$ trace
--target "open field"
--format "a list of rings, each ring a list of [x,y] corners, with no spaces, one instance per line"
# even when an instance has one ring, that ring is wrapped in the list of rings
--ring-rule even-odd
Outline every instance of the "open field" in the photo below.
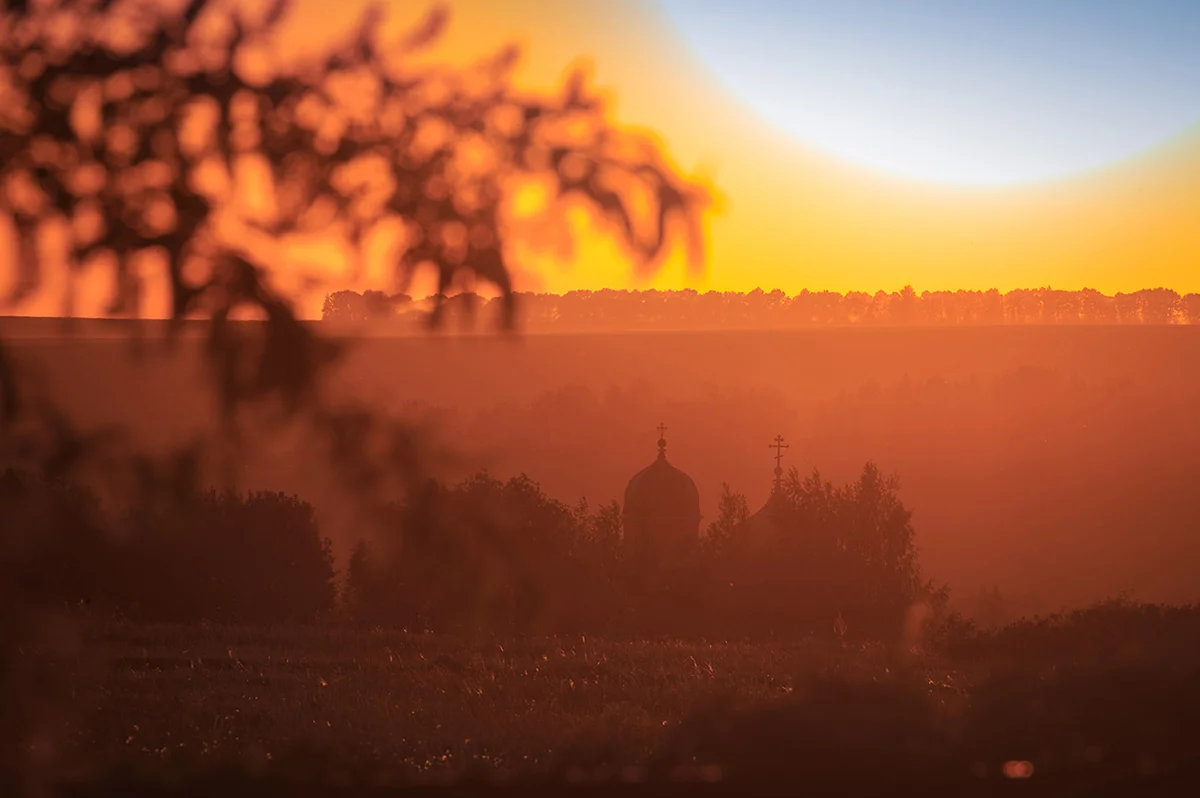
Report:
[[[732,644],[618,643],[578,639],[464,642],[401,632],[369,632],[331,628],[259,629],[120,626],[107,629],[86,650],[104,672],[97,684],[100,698],[80,747],[107,760],[207,757],[278,757],[297,745],[378,757],[409,771],[513,768],[523,771],[554,766],[578,744],[611,746],[608,753],[629,764],[644,760],[692,709],[720,695],[754,702],[787,696],[811,678],[834,673],[867,680],[884,677],[891,659],[883,649],[843,650],[816,642],[763,646]],[[937,690],[955,694],[954,675],[938,673]]]
[[[291,784],[312,788],[340,773],[381,780],[546,775],[596,779],[682,778],[744,781],[788,775],[821,788],[838,784],[902,784],[911,777],[933,784],[995,786],[1031,763],[1038,787],[1104,785],[1176,775],[1194,758],[1200,715],[1196,655],[1165,659],[1161,650],[1121,651],[1109,645],[1064,652],[1047,647],[958,659],[876,646],[847,646],[813,641],[767,645],[654,642],[620,643],[583,639],[462,641],[401,632],[302,627],[269,629],[85,624],[75,654],[27,652],[60,688],[59,702],[43,710],[42,740],[52,741],[60,775],[121,771],[170,780],[235,766],[245,776],[287,772]],[[1095,627],[1119,635],[1119,625]]]

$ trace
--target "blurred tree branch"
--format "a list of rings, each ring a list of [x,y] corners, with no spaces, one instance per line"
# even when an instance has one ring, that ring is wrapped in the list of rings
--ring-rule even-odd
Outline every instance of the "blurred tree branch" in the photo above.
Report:
[[[156,281],[171,320],[167,342],[175,342],[186,318],[208,319],[204,352],[224,425],[228,462],[236,467],[246,411],[275,408],[277,419],[304,421],[346,495],[379,512],[420,480],[422,441],[416,430],[353,405],[331,403],[322,393],[323,378],[342,350],[297,319],[294,302],[312,284],[278,256],[283,241],[297,234],[329,235],[349,243],[359,270],[366,236],[381,225],[403,225],[403,248],[395,264],[401,292],[419,269],[433,269],[441,295],[462,275],[493,283],[504,298],[503,329],[514,330],[517,317],[508,259],[513,238],[530,238],[514,220],[514,196],[533,185],[544,196],[532,215],[553,228],[567,204],[582,201],[619,236],[638,268],[655,269],[682,233],[694,267],[702,266],[699,223],[707,194],[680,177],[652,142],[613,127],[578,73],[557,97],[521,97],[508,80],[520,53],[511,47],[470,69],[412,69],[412,55],[437,43],[449,20],[441,5],[395,42],[380,42],[381,7],[370,8],[352,36],[308,64],[279,64],[270,54],[292,2],[105,0],[8,0],[0,11],[0,213],[15,231],[16,251],[3,259],[10,309],[47,290],[46,269],[64,265],[67,275],[61,316],[72,317],[83,273],[97,269],[109,277],[108,315],[141,318],[156,286],[149,258],[165,265]],[[124,430],[85,431],[72,423],[0,340],[0,458],[58,476],[89,464],[105,479],[132,484],[139,501],[169,501],[201,481],[213,441],[201,438],[162,459],[137,454]],[[5,596],[0,609],[0,670],[8,672],[21,643],[44,625],[34,622],[37,595]],[[9,576],[36,562],[37,530],[4,529],[2,565]],[[567,227],[546,239],[565,249]],[[440,306],[428,318],[434,328],[443,320]],[[14,718],[16,735],[32,733]],[[51,238],[66,244],[51,253]]]
[[[289,413],[316,408],[319,377],[339,352],[296,320],[287,264],[266,264],[247,242],[313,232],[341,237],[360,255],[367,232],[389,222],[404,226],[404,245],[395,265],[403,288],[420,268],[433,269],[441,297],[464,273],[491,282],[503,296],[501,325],[513,330],[517,319],[506,246],[523,234],[513,221],[514,193],[543,189],[535,214],[550,226],[569,202],[582,201],[610,225],[640,269],[657,267],[681,233],[694,267],[702,266],[700,217],[708,195],[679,176],[652,141],[612,126],[581,72],[571,75],[559,97],[521,97],[509,83],[520,53],[512,46],[467,69],[411,69],[411,55],[437,43],[450,17],[441,5],[394,43],[380,42],[381,7],[369,8],[353,35],[309,64],[275,64],[268,54],[292,3],[272,0],[256,6],[217,0],[189,0],[173,8],[141,0],[52,0],[8,5],[0,20],[4,104],[0,110],[0,210],[12,219],[18,240],[9,305],[18,306],[42,288],[47,258],[39,238],[52,229],[64,235],[70,275],[62,315],[75,311],[75,277],[95,263],[104,263],[112,277],[108,314],[139,317],[144,312],[150,274],[139,262],[148,252],[162,258],[173,332],[188,317],[208,318],[208,357],[223,414],[231,421],[240,405],[277,399]],[[10,358],[3,358],[4,410],[12,416],[21,410]],[[247,313],[266,322],[250,329],[232,322]],[[428,318],[434,328],[443,321],[440,301]],[[562,247],[567,231],[550,236]]]

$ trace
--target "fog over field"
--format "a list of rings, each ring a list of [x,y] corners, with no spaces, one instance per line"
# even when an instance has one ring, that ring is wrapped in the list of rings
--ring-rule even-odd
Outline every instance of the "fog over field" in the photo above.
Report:
[[[412,418],[433,435],[437,450],[458,454],[441,466],[448,479],[483,468],[500,478],[526,473],[564,503],[620,501],[628,477],[654,459],[657,424],[666,423],[669,460],[695,478],[706,523],[713,518],[723,482],[747,496],[753,512],[770,491],[773,453],[766,445],[779,433],[789,442],[783,465],[844,482],[870,460],[901,479],[901,496],[913,512],[923,569],[967,609],[980,588],[998,586],[1013,614],[1043,612],[1126,592],[1140,600],[1186,602],[1200,599],[1193,575],[1200,560],[1200,502],[1193,489],[1200,475],[1200,422],[1193,411],[1200,396],[1200,329],[1179,327],[1028,327],[524,336],[514,339],[483,337],[361,337],[329,383],[332,393]],[[53,391],[82,421],[131,425],[145,444],[156,446],[213,428],[212,401],[193,351],[173,359],[151,345],[135,360],[127,343],[90,331],[85,339],[58,338],[48,323],[35,338],[29,321],[12,322],[25,333],[11,336],[17,356],[45,372]],[[244,466],[244,486],[293,491],[316,504],[339,553],[356,540],[355,525],[284,435],[260,446]]]

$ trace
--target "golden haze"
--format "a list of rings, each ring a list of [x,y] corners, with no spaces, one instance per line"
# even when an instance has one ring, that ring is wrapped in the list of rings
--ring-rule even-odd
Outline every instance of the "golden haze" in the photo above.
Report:
[[[759,120],[721,89],[648,0],[616,0],[604,3],[546,3],[539,0],[456,0],[454,21],[441,54],[454,60],[472,59],[510,40],[527,46],[518,81],[532,87],[552,88],[582,53],[593,62],[595,83],[614,98],[614,112],[621,122],[655,130],[685,170],[701,169],[715,179],[724,199],[710,226],[712,252],[708,278],[693,287],[739,291],[779,288],[792,294],[801,290],[896,290],[908,283],[922,290],[1052,287],[1070,290],[1091,287],[1108,294],[1164,285],[1181,292],[1200,291],[1200,126],[1178,140],[1109,169],[1051,183],[1004,189],[942,187],[892,179],[821,157]],[[613,248],[591,240],[575,263],[540,269],[548,291],[639,285]],[[344,3],[329,7],[319,0],[303,0],[297,35],[311,42],[347,16]],[[681,263],[675,263],[648,285],[675,289],[686,284]],[[417,17],[421,4],[404,4],[408,10],[394,14],[396,22]]]
[[[638,280],[617,246],[599,233],[586,233],[570,262],[520,259],[514,265],[519,289],[555,292],[608,287],[698,288],[720,290],[896,290],[907,284],[926,290],[1051,287],[1072,290],[1089,287],[1108,293],[1163,286],[1182,292],[1200,291],[1200,127],[1160,148],[1104,170],[1056,182],[1006,189],[955,188],[898,180],[826,158],[771,128],[724,91],[673,31],[651,0],[614,0],[598,3],[527,0],[453,0],[451,29],[432,59],[469,63],[513,41],[526,49],[516,82],[523,88],[555,91],[569,67],[590,62],[596,86],[612,99],[612,111],[620,123],[654,131],[686,172],[714,180],[722,197],[708,224],[710,250],[707,274],[699,280],[686,274],[681,253],[651,280]],[[317,48],[355,25],[365,1],[300,0],[281,46],[290,55]],[[330,247],[290,247],[290,259],[308,269],[318,264],[337,288],[387,287],[384,248],[373,248],[367,281],[342,285],[337,277],[346,260]],[[428,11],[427,2],[392,2],[387,26],[399,33]],[[53,312],[53,303],[28,312]]]

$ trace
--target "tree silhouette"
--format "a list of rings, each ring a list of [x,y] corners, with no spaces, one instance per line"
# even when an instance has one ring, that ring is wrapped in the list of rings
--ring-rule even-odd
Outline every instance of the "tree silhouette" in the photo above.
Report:
[[[20,251],[11,303],[19,303],[38,290],[43,269],[36,240],[48,228],[69,229],[67,260],[73,273],[102,258],[111,265],[113,298],[109,313],[137,315],[144,307],[148,281],[136,265],[147,252],[164,258],[171,316],[176,322],[194,314],[211,318],[212,353],[227,402],[279,391],[295,403],[311,375],[332,358],[296,325],[284,269],[268,270],[253,251],[255,242],[277,242],[292,233],[338,234],[360,253],[366,233],[384,224],[402,224],[404,245],[395,267],[402,289],[420,268],[433,268],[442,297],[460,274],[480,278],[500,289],[503,326],[513,328],[515,307],[506,247],[516,235],[511,209],[514,191],[541,188],[547,196],[541,215],[550,222],[570,203],[583,200],[619,236],[639,269],[654,269],[682,233],[694,266],[702,265],[698,224],[706,194],[680,177],[651,140],[614,127],[580,71],[571,76],[558,97],[523,97],[508,82],[520,52],[511,47],[466,70],[413,70],[410,56],[436,43],[449,21],[445,8],[435,7],[423,23],[393,43],[380,42],[380,8],[369,10],[350,39],[310,64],[273,64],[264,56],[292,3],[274,0],[258,11],[216,0],[191,0],[174,13],[155,4],[106,0],[65,0],[55,3],[10,5],[3,18],[3,64],[9,97],[4,108],[1,177],[8,188],[0,208],[15,221]],[[249,308],[273,327],[255,370],[231,353],[242,340],[229,331],[229,319]],[[269,198],[262,212],[247,212],[241,174],[256,167],[261,173],[256,189]],[[442,321],[440,301],[428,320],[433,327]],[[63,311],[69,316],[75,304],[69,289]]]
[[[1109,297],[1091,288],[1073,292],[1048,289],[1020,289],[1001,294],[998,290],[941,292],[848,293],[802,291],[792,297],[777,289],[768,293],[758,289],[748,292],[629,290],[571,291],[562,295],[521,293],[516,296],[524,308],[523,324],[529,331],[567,331],[658,330],[667,327],[695,330],[732,329],[786,329],[858,326],[990,326],[1002,324],[1057,325],[1155,325],[1194,324],[1200,316],[1200,294],[1183,295],[1161,288]],[[328,295],[322,318],[334,322],[370,315],[349,307],[360,307],[366,296],[380,293],[341,290]],[[397,318],[410,327],[416,327],[427,318],[416,303],[384,309],[387,318]],[[476,294],[465,292],[450,297],[450,305],[460,301],[467,317],[481,300]],[[504,304],[502,299],[492,299],[488,303]]]
[[[220,0],[190,0],[175,9],[137,0],[64,0],[8,6],[0,19],[0,63],[7,97],[1,110],[0,209],[13,219],[19,243],[11,303],[20,303],[38,291],[48,261],[38,243],[47,233],[64,233],[66,262],[73,277],[98,264],[112,274],[110,314],[139,315],[152,286],[146,258],[155,255],[165,265],[159,287],[168,297],[173,334],[191,317],[207,318],[207,362],[230,441],[238,441],[241,408],[282,410],[284,420],[303,414],[316,428],[339,475],[356,491],[379,490],[398,473],[411,483],[414,433],[359,407],[331,406],[321,398],[320,378],[345,345],[325,339],[297,319],[293,303],[314,278],[275,262],[289,236],[320,234],[349,243],[360,271],[366,234],[398,224],[405,231],[395,268],[402,290],[419,268],[434,269],[440,292],[428,324],[442,324],[442,301],[456,277],[481,278],[499,288],[503,329],[513,329],[517,317],[507,258],[515,240],[531,244],[570,241],[561,214],[581,201],[620,239],[638,269],[654,269],[679,240],[687,245],[693,267],[702,265],[699,225],[706,194],[679,176],[650,138],[617,128],[576,71],[558,96],[527,96],[514,91],[508,79],[520,53],[512,46],[468,69],[414,68],[411,56],[437,42],[449,21],[445,7],[434,7],[424,22],[392,42],[381,42],[381,10],[370,8],[347,40],[308,63],[277,63],[266,57],[292,2],[272,0],[259,9]],[[79,462],[87,450],[79,431],[38,397],[43,424],[16,443],[15,417],[34,397],[13,372],[11,356],[0,346],[6,448],[27,453],[37,441],[61,470]],[[533,220],[516,218],[513,208],[522,191],[540,192],[544,200]],[[376,317],[387,303],[384,295],[360,297],[362,314]],[[194,474],[200,452],[180,452],[177,472]],[[77,280],[69,280],[62,310],[72,313]],[[247,315],[266,323],[249,326],[234,323]]]
[[[310,620],[333,607],[335,595],[333,558],[330,540],[321,536],[313,507],[295,496],[262,492],[245,495],[209,491],[193,497],[178,513],[167,516],[140,508],[126,521],[128,537],[120,551],[127,561],[117,574],[121,584],[113,587],[114,598],[138,604],[136,616],[144,619],[191,622],[204,619],[216,622],[263,624]]]
[[[745,522],[750,514],[748,502],[744,494],[733,492],[728,483],[723,483],[721,494],[718,501],[717,517],[706,529],[706,542],[721,555],[730,547],[737,527]]]
[[[514,241],[566,249],[565,209],[582,204],[624,245],[637,269],[654,270],[681,240],[695,269],[702,265],[699,225],[706,193],[682,178],[651,139],[615,127],[578,71],[556,96],[524,96],[508,80],[520,53],[510,47],[469,69],[416,69],[410,56],[435,44],[449,22],[446,8],[435,7],[421,24],[390,43],[381,41],[381,9],[369,9],[349,39],[308,63],[280,63],[268,56],[292,2],[275,0],[253,5],[224,0],[45,0],[6,3],[0,11],[0,212],[16,231],[16,257],[3,260],[13,308],[47,288],[46,271],[66,260],[62,316],[74,316],[81,275],[96,268],[109,277],[108,315],[143,316],[155,291],[166,297],[172,343],[190,318],[204,318],[205,356],[223,420],[226,465],[232,474],[247,427],[245,412],[271,410],[274,418],[308,423],[334,477],[370,512],[384,517],[388,501],[422,484],[419,431],[355,405],[330,403],[321,391],[322,377],[343,349],[297,319],[294,301],[321,281],[283,260],[284,244],[295,235],[329,235],[354,251],[352,279],[362,271],[366,236],[389,225],[404,229],[395,269],[401,292],[419,269],[433,269],[442,297],[458,279],[483,279],[502,294],[502,328],[514,329],[517,317],[508,259]],[[195,492],[215,443],[203,437],[160,459],[125,451],[129,441],[109,431],[85,434],[23,373],[0,341],[0,457],[56,475],[80,470],[88,459],[101,459],[100,476],[131,483],[139,501],[177,499]],[[0,605],[0,670],[7,669],[22,642],[43,628],[19,601]],[[19,529],[0,580],[15,585],[40,545],[33,530]],[[515,194],[536,190],[543,199],[533,219],[515,219]],[[440,302],[427,321],[434,328],[442,322]],[[42,244],[56,236],[61,259]]]

